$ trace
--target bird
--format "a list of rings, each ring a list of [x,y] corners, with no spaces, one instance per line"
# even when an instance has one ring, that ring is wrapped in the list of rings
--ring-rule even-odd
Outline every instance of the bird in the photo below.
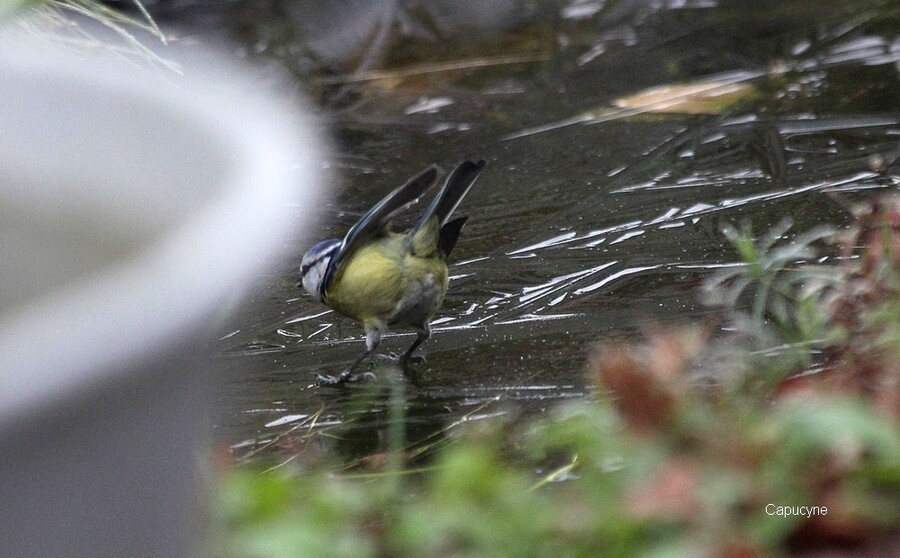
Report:
[[[455,246],[468,217],[450,218],[474,184],[486,162],[466,160],[454,168],[439,191],[413,226],[405,232],[394,232],[389,224],[393,218],[417,202],[437,181],[437,167],[430,166],[387,195],[366,212],[349,230],[343,239],[326,239],[312,246],[302,257],[298,287],[302,286],[314,298],[342,315],[360,322],[365,330],[366,342],[364,351],[336,376],[317,374],[318,384],[333,385],[374,377],[371,373],[355,374],[356,367],[377,350],[385,331],[394,326],[413,328],[416,338],[408,349],[395,360],[403,367],[414,360],[413,352],[431,336],[430,321],[441,306],[449,285],[447,258]]]

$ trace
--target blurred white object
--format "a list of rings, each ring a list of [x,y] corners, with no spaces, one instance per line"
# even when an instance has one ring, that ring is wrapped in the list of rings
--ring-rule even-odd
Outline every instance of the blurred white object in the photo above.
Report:
[[[196,365],[219,306],[273,259],[311,213],[323,179],[316,139],[296,107],[255,86],[248,76],[207,53],[203,58],[217,67],[214,74],[186,66],[185,76],[152,74],[101,60],[99,54],[69,54],[14,41],[0,41],[0,557],[172,557],[190,554],[199,519],[195,462],[207,434],[206,404],[214,378]]]

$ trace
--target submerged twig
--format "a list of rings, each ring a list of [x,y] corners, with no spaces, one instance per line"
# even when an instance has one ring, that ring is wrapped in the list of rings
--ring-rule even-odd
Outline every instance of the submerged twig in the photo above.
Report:
[[[319,83],[329,85],[403,78],[432,73],[466,70],[485,67],[514,64],[538,62],[548,60],[549,55],[509,55],[511,56],[485,57],[449,62],[424,64],[393,70],[383,70],[365,71],[348,75],[325,77],[318,79]]]

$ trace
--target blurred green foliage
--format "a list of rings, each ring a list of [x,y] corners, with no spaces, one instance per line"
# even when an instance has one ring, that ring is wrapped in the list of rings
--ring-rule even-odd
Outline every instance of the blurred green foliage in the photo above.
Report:
[[[474,433],[440,454],[431,475],[407,478],[397,494],[385,495],[382,478],[359,478],[320,471],[296,476],[239,469],[224,473],[217,488],[211,548],[212,556],[244,557],[343,556],[567,556],[722,555],[739,548],[751,556],[780,551],[808,518],[767,514],[766,506],[828,506],[827,521],[835,521],[841,533],[849,529],[863,540],[897,527],[900,520],[900,438],[894,426],[859,401],[824,399],[816,402],[790,403],[770,412],[760,409],[744,415],[724,406],[715,414],[721,421],[686,422],[668,436],[644,440],[629,436],[626,426],[614,419],[608,402],[589,402],[565,406],[546,421],[529,426],[515,459],[502,453],[492,433]],[[538,464],[550,455],[578,455],[572,475],[536,488]],[[822,501],[819,484],[833,476],[840,480],[841,490]],[[832,532],[826,524],[820,532],[825,541]],[[684,441],[696,437],[694,448]]]

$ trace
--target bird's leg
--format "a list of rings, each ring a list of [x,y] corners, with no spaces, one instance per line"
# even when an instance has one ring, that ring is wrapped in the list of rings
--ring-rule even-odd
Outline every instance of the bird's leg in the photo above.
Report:
[[[404,365],[411,362],[424,361],[424,357],[413,357],[412,355],[417,348],[430,337],[431,333],[430,324],[426,322],[422,328],[417,334],[417,336],[410,347],[400,356],[399,361],[400,365]]]
[[[360,374],[354,374],[353,371],[363,360],[374,352],[380,344],[382,335],[380,328],[366,326],[366,348],[361,355],[354,360],[351,364],[344,368],[338,376],[324,375],[317,375],[317,383],[324,385],[334,385],[366,379],[373,379],[376,377],[371,372],[367,372]]]

